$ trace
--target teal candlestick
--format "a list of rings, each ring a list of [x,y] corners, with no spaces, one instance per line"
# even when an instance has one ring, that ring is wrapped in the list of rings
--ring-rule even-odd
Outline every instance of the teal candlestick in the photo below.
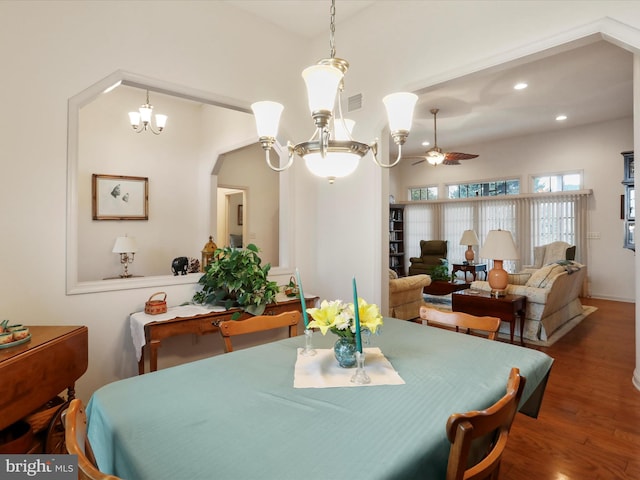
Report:
[[[360,324],[358,299],[356,281],[355,276],[353,279],[353,294],[354,300],[355,322],[355,327],[356,329],[355,334],[356,344],[356,348],[358,352],[362,353],[362,344]]]
[[[308,315],[306,309],[306,305],[302,284],[299,273],[298,269],[296,267],[296,278],[298,285],[301,304],[301,307],[303,316],[305,328],[305,330],[308,329]]]

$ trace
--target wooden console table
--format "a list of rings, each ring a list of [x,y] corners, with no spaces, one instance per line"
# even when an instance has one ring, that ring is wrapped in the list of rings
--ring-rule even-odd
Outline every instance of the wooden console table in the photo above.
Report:
[[[218,327],[212,324],[226,320],[230,320],[232,315],[242,309],[235,308],[229,310],[212,312],[198,315],[183,317],[176,317],[171,319],[159,321],[153,321],[144,325],[145,342],[138,363],[138,371],[140,375],[145,374],[145,352],[149,350],[149,366],[151,372],[157,371],[158,350],[163,339],[184,334],[192,334],[203,335],[218,332]],[[263,315],[275,315],[289,311],[301,311],[301,302],[298,298],[267,305]],[[313,306],[317,297],[304,297],[308,308]],[[251,315],[243,312],[239,319],[249,318]]]
[[[452,293],[452,310],[464,312],[474,315],[481,316],[490,316],[497,317],[504,321],[509,322],[510,326],[510,340],[513,344],[516,317],[520,317],[520,343],[524,347],[523,337],[524,323],[526,307],[526,297],[521,295],[508,295],[500,297],[493,297],[490,292],[475,290],[466,290]]]
[[[88,365],[88,329],[84,326],[28,326],[32,336],[29,342],[13,347],[0,350],[0,375],[3,393],[0,397],[0,431],[38,409],[65,389],[68,389],[68,396],[72,398],[75,394],[74,388],[76,380],[84,374]]]

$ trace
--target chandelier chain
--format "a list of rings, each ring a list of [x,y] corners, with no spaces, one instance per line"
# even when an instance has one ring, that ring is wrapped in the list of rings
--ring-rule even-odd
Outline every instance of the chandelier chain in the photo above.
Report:
[[[335,0],[332,0],[330,11],[330,58],[335,58],[335,4]]]

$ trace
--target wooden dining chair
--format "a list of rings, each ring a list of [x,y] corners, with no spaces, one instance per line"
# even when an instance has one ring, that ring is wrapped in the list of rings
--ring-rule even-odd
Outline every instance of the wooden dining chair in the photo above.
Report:
[[[462,327],[468,334],[470,330],[484,332],[489,340],[495,340],[501,322],[501,318],[487,316],[479,317],[463,312],[447,312],[438,310],[430,307],[422,306],[420,309],[420,318],[427,321],[427,325],[437,324],[450,327],[454,327],[458,332]]]
[[[518,368],[512,368],[508,381],[506,394],[494,404],[485,410],[454,414],[449,417],[446,426],[446,432],[451,445],[448,462],[446,480],[465,480],[498,479],[501,458],[506,446],[508,435],[519,405],[526,381],[525,377],[521,376]]]
[[[244,320],[227,320],[219,323],[219,330],[224,340],[226,353],[232,352],[233,348],[231,340],[231,336],[241,335],[280,328],[289,327],[289,337],[297,336],[297,327],[302,315],[300,311],[291,311],[276,315],[272,315],[254,316]]]
[[[64,420],[65,426],[65,438],[66,448],[69,454],[77,455],[78,459],[78,476],[79,480],[122,480],[118,477],[106,474],[99,471],[87,436],[87,420],[84,408],[80,399],[75,399],[71,401]]]

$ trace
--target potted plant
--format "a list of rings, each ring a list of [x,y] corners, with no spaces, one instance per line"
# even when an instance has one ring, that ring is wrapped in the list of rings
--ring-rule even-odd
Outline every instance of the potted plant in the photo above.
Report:
[[[258,254],[259,248],[253,244],[248,244],[245,249],[238,249],[230,247],[218,248],[214,254],[214,260],[205,268],[205,272],[198,282],[202,285],[202,290],[196,293],[193,298],[194,302],[222,305],[227,309],[238,306],[248,313],[255,315],[259,315],[263,313],[267,304],[274,302],[279,289],[277,283],[268,280],[268,273],[271,267],[269,263],[262,265]],[[232,318],[237,319],[241,315],[238,311]]]
[[[434,281],[439,281],[443,280],[446,281],[450,280],[449,267],[448,262],[446,258],[441,258],[441,265],[435,266],[430,274],[431,280]]]

